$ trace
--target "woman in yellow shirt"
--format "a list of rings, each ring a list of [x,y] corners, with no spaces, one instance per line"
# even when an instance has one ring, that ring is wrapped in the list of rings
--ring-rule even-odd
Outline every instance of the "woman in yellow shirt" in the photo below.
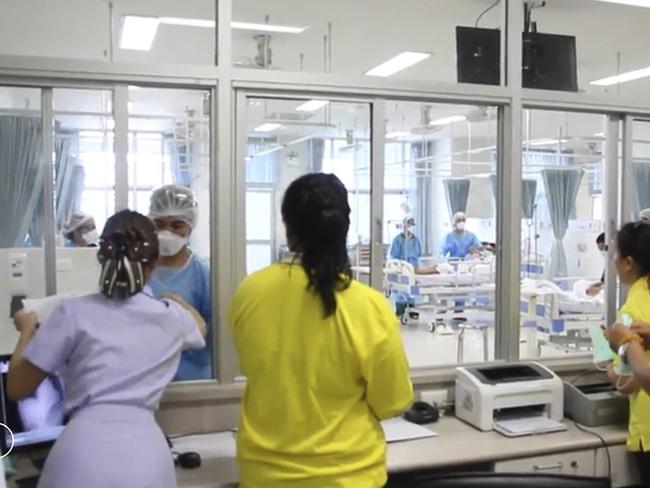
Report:
[[[632,367],[633,375],[619,377],[610,366],[610,377],[621,391],[630,396],[630,408],[629,431],[627,445],[629,451],[634,453],[644,486],[650,486],[650,354],[646,349],[650,341],[644,341],[643,337],[650,338],[650,329],[640,323],[650,324],[650,223],[637,222],[624,225],[618,233],[615,263],[619,279],[629,287],[628,297],[620,311],[620,315],[629,315],[636,325],[629,328],[619,324],[615,325],[608,333],[612,347],[618,352],[621,359]]]
[[[380,421],[400,413],[410,405],[413,395],[408,368],[395,315],[383,295],[352,279],[346,244],[350,211],[345,187],[335,175],[308,174],[293,182],[284,195],[282,210],[288,244],[295,257],[285,262],[275,264],[247,277],[235,294],[229,316],[242,371],[247,378],[238,437],[238,455],[241,487],[335,487],[376,488],[386,483],[386,448]]]

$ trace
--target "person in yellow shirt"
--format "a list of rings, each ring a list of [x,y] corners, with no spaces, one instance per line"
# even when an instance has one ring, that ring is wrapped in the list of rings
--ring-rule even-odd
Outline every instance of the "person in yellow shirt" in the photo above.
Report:
[[[650,486],[650,354],[647,350],[650,341],[644,341],[644,337],[650,340],[650,327],[641,324],[650,324],[650,223],[639,222],[625,224],[618,233],[615,263],[619,279],[630,288],[626,301],[619,311],[619,316],[628,315],[635,323],[629,328],[617,323],[607,334],[614,350],[618,352],[621,361],[630,365],[633,374],[629,376],[617,376],[615,367],[610,366],[609,375],[612,380],[623,393],[629,395],[630,405],[629,431],[627,443],[628,450],[634,454],[644,486]]]
[[[241,487],[377,488],[386,484],[386,447],[380,420],[390,418],[404,411],[413,401],[413,392],[397,320],[385,296],[352,279],[346,244],[350,215],[346,189],[336,176],[318,173],[301,176],[288,187],[282,203],[282,216],[292,257],[248,276],[236,292],[228,315],[242,371],[247,379],[237,443]]]

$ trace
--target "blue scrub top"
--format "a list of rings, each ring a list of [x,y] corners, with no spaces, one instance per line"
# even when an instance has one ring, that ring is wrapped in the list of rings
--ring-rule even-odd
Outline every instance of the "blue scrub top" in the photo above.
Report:
[[[422,246],[417,236],[413,235],[407,239],[403,232],[395,237],[392,243],[389,254],[392,259],[396,259],[408,262],[417,268],[419,264],[419,259],[422,253]]]
[[[477,237],[471,232],[465,231],[461,234],[451,231],[445,238],[442,245],[441,252],[442,256],[448,256],[454,258],[464,258],[468,255],[471,248],[476,247],[481,247],[481,244]]]
[[[205,321],[207,326],[206,347],[202,349],[183,351],[178,371],[174,377],[174,381],[181,381],[207,379],[212,379],[212,331],[211,322],[212,314],[210,286],[210,270],[207,261],[199,258],[193,254],[184,266],[178,269],[159,265],[154,271],[148,283],[155,297],[160,298],[164,292],[171,292],[177,294],[196,309]]]

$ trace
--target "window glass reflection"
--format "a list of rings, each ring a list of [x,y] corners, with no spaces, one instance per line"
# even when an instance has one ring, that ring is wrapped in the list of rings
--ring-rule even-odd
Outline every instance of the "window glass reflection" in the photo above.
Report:
[[[606,184],[605,179],[605,162],[604,117],[599,115],[532,110],[525,110],[524,121],[522,219],[522,270],[521,319],[522,357],[531,358],[588,352],[591,345],[589,330],[590,325],[603,325],[605,308],[604,272],[606,265],[606,246],[604,230]]]
[[[489,244],[495,242],[495,219],[496,137],[497,117],[495,108],[401,102],[388,107],[385,153],[384,244],[387,258],[385,266],[385,289],[402,323],[402,335],[411,366],[418,367],[488,360],[494,357],[494,299],[496,258]]]

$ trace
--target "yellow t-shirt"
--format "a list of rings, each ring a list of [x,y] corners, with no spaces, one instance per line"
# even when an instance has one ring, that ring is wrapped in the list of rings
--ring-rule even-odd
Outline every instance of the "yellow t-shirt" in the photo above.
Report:
[[[644,390],[640,389],[629,397],[630,403],[629,434],[628,434],[627,447],[629,451],[636,452],[650,449],[650,397]],[[619,314],[628,314],[636,321],[650,324],[650,290],[647,278],[644,277],[636,281],[630,288],[626,302],[621,308]],[[648,353],[648,360],[650,363],[650,353]]]
[[[386,446],[379,420],[392,417],[408,407],[414,398],[408,367],[395,314],[383,295],[354,280],[348,289],[336,293],[337,309],[333,316],[325,318],[320,296],[307,289],[307,276],[299,265],[275,264],[247,277],[236,293],[231,306],[229,317],[242,372],[247,378],[238,441],[241,487],[336,487],[375,488],[386,483]]]

